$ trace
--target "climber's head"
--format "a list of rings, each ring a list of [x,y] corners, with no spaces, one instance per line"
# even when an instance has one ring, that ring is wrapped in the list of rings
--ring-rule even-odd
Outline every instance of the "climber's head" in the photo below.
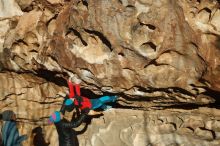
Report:
[[[66,100],[64,104],[65,104],[65,110],[69,112],[71,112],[74,108],[75,107],[74,102],[75,98],[70,98]]]
[[[59,122],[62,118],[61,112],[57,111],[56,111],[49,117],[49,121],[47,122],[51,123],[55,123]]]

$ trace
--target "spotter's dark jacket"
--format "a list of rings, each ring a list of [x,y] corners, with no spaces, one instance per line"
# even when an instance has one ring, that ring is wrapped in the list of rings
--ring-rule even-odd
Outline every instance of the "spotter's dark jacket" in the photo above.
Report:
[[[71,128],[75,128],[79,126],[80,126],[80,125],[84,120],[86,117],[86,115],[82,115],[77,119],[76,119],[73,117],[71,121],[69,121],[64,118],[60,121],[56,123],[55,124],[58,134],[59,142],[59,146],[78,146],[77,132],[73,129]]]

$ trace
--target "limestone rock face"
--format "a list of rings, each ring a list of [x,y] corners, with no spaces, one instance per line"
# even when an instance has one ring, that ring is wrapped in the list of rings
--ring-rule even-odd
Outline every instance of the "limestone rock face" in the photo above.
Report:
[[[15,16],[21,16],[23,13],[20,8],[18,4],[17,4],[15,0],[11,0],[9,1],[5,0],[1,0],[0,3],[0,18],[9,18]]]
[[[104,116],[99,119],[93,119],[92,124],[84,134],[84,135],[79,136],[81,139],[81,145],[92,146],[144,146],[177,146],[181,145],[200,146],[215,146],[219,145],[219,139],[215,136],[215,132],[214,128],[210,129],[207,129],[203,126],[208,122],[204,119],[210,119],[209,115],[201,113],[207,110],[205,109],[201,110],[197,110],[191,113],[185,111],[185,113],[180,113],[176,111],[163,112],[159,111],[146,111],[124,110],[112,110],[104,112]],[[198,124],[190,125],[193,123],[198,123],[199,120],[203,125]],[[213,126],[215,121],[216,122],[220,119],[216,118],[218,119],[213,119]],[[218,114],[219,116],[219,109]],[[184,126],[189,125],[186,127]]]
[[[0,79],[3,84],[0,85],[0,98],[1,102],[0,103],[0,108],[5,110],[9,109],[13,110],[22,121],[30,122],[31,123],[36,122],[40,124],[45,124],[47,122],[46,119],[40,119],[46,117],[55,110],[59,109],[60,107],[60,103],[63,99],[61,95],[64,94],[64,87],[56,85],[56,84],[47,81],[31,74],[19,74],[7,72],[8,73],[0,73]]]
[[[98,94],[105,92],[117,93],[122,92],[127,95],[150,96],[149,92],[154,93],[157,89],[159,94],[167,94],[167,89],[171,90],[179,88],[187,92],[195,97],[210,88],[218,90],[219,83],[218,79],[219,50],[216,44],[219,32],[218,26],[219,18],[217,1],[210,2],[206,1],[176,1],[172,0],[168,1],[163,0],[155,1],[112,1],[108,1],[25,1],[27,2],[18,1],[18,4],[27,11],[21,16],[8,19],[0,22],[7,28],[7,34],[3,33],[1,53],[4,59],[1,59],[2,68],[6,68],[18,72],[28,71],[33,72],[42,69],[56,72],[61,74],[66,73],[82,80],[82,84]],[[37,6],[42,7],[43,10],[35,8]],[[31,6],[24,6],[24,2],[26,4]],[[174,90],[173,94],[179,92]],[[159,89],[165,89],[163,92]]]
[[[32,129],[40,125],[45,131],[45,139],[54,146],[58,145],[56,132],[53,126],[47,126],[47,119],[50,113],[60,108],[63,98],[68,92],[66,81],[70,76],[73,82],[81,83],[82,93],[91,97],[96,97],[107,94],[113,94],[124,97],[132,105],[120,101],[112,107],[125,109],[105,112],[103,117],[93,120],[86,133],[79,137],[80,146],[117,146],[132,145],[136,146],[149,145],[155,146],[172,145],[219,145],[220,130],[218,117],[220,82],[220,6],[219,0],[81,0],[0,0],[0,101],[0,112],[10,108],[17,113],[20,132],[30,136],[24,145],[33,145],[33,136]],[[200,112],[190,116],[190,112],[205,107],[205,112],[209,111],[212,117]],[[153,114],[154,109],[165,111]],[[149,109],[153,112],[144,112]],[[170,108],[176,110],[171,112]]]

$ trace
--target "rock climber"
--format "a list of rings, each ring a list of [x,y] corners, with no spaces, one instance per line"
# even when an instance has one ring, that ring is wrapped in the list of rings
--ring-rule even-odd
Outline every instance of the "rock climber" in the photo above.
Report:
[[[71,111],[75,108],[81,109],[80,110],[81,114],[87,114],[91,111],[89,110],[94,110],[98,108],[103,108],[101,109],[106,110],[112,107],[110,105],[106,105],[106,103],[115,102],[118,98],[118,96],[103,96],[99,98],[95,99],[90,99],[86,97],[82,96],[81,97],[80,89],[80,85],[78,84],[74,84],[69,80],[68,79],[69,93],[69,98],[67,97],[66,96],[60,111],[63,113],[66,111],[70,112]],[[75,93],[74,91],[75,88]]]

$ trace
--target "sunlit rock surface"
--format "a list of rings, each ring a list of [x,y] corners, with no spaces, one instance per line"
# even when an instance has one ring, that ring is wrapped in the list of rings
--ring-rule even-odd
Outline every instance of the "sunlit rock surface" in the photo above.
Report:
[[[87,130],[79,139],[81,146],[121,146],[132,145],[136,146],[149,145],[155,146],[172,145],[219,145],[219,121],[218,116],[220,84],[220,17],[219,1],[214,0],[104,0],[0,0],[0,99],[1,112],[9,108],[17,113],[19,124],[19,130],[23,133],[27,133],[30,137],[23,145],[33,145],[32,141],[34,136],[31,131],[38,126],[42,127],[45,132],[45,139],[54,146],[58,145],[55,127],[47,125],[46,121],[50,113],[60,108],[63,98],[68,91],[66,81],[70,75],[73,82],[80,81],[83,89],[82,93],[91,96],[97,97],[104,94],[115,94],[121,96],[133,104],[120,102],[112,106],[119,109],[103,113],[105,115],[97,119],[93,119]],[[155,125],[147,120],[156,121],[150,116],[167,116],[174,119],[179,117],[179,121],[171,122],[164,119]],[[200,108],[205,108],[205,113],[199,112],[191,114],[191,112]],[[117,126],[118,121],[126,124]],[[154,114],[154,110],[161,112]],[[131,121],[131,126],[126,125]],[[210,116],[205,114],[209,111]],[[104,123],[103,118],[108,120]]]
[[[147,111],[125,110],[112,110],[104,112],[104,117],[97,119],[93,119],[92,124],[88,129],[85,134],[79,137],[82,139],[81,145],[92,146],[146,146],[178,146],[182,145],[199,146],[215,146],[219,145],[220,141],[218,136],[219,130],[215,129],[219,126],[219,118],[212,119],[208,113],[211,112],[204,108],[190,112],[185,110],[184,113],[179,113],[179,111]],[[212,116],[219,116],[220,112],[216,109],[216,113],[212,112]],[[92,136],[88,138],[87,134]],[[206,111],[206,114],[202,113]]]
[[[9,0],[11,1],[5,0],[1,0],[0,3],[0,18],[9,18],[15,16],[20,16],[24,13],[21,11],[21,9],[17,3],[16,4],[16,0]]]

